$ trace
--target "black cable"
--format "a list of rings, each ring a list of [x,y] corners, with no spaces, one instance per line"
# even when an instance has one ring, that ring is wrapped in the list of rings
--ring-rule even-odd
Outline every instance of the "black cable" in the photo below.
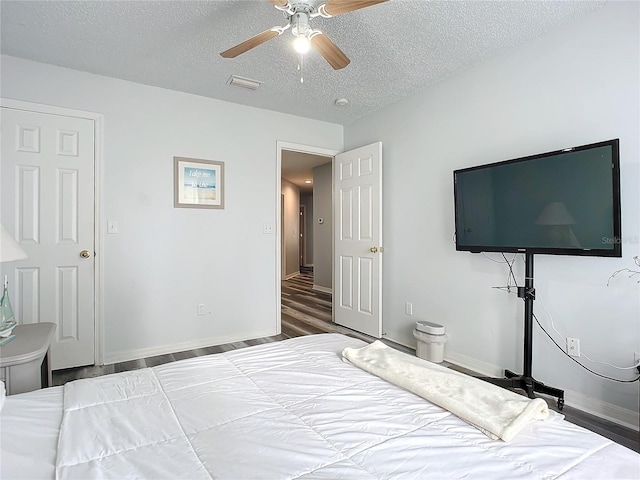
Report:
[[[518,286],[517,281],[513,271],[513,264],[514,264],[516,260],[516,256],[514,254],[514,258],[510,263],[507,259],[504,253],[501,253],[505,262],[509,267],[509,273],[512,278],[513,278],[514,284],[517,288]]]
[[[609,380],[621,383],[633,383],[640,380],[640,375],[632,380],[621,380],[598,373],[592,370],[568,354],[562,346],[560,346],[541,324],[534,313],[533,315],[537,324],[547,336],[563,354],[586,370],[595,375]],[[516,259],[515,255],[512,262],[509,262],[504,253],[501,253],[505,262],[509,268],[509,275],[513,280],[516,287],[518,287],[517,281],[513,271],[513,262],[514,264]],[[504,289],[501,287],[493,287],[495,288]]]
[[[622,380],[606,376],[596,372],[592,370],[568,354],[555,340],[547,331],[541,324],[537,318],[534,313],[533,317],[538,325],[547,336],[559,349],[563,354],[586,370],[595,375],[609,380],[614,381],[621,383],[632,383],[640,380],[640,375],[632,380]]]

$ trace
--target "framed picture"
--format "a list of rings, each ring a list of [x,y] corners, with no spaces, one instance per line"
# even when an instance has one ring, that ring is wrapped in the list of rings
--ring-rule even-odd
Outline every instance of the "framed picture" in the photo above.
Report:
[[[224,208],[224,162],[178,157],[174,157],[174,208]]]

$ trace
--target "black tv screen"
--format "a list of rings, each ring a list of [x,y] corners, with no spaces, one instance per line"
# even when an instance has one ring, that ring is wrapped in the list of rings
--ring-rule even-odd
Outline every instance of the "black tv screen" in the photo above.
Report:
[[[456,249],[461,251],[482,252],[512,252],[621,257],[620,173],[619,164],[619,139],[602,142],[454,171],[455,229]]]

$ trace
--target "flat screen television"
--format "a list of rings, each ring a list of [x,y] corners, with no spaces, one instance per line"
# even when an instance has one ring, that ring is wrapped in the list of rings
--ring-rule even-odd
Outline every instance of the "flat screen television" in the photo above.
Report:
[[[455,233],[456,250],[475,252],[509,252],[616,257],[621,257],[621,218],[620,193],[619,139],[607,141],[468,168],[454,171]]]

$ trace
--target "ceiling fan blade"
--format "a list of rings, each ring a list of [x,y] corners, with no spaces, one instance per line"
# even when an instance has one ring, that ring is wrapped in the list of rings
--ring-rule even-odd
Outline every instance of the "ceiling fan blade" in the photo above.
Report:
[[[284,7],[287,5],[288,1],[289,0],[268,0],[273,6],[280,7]]]
[[[328,0],[324,5],[324,11],[331,16],[335,16],[339,15],[374,5],[388,1],[389,0]]]
[[[251,49],[256,47],[275,37],[276,37],[282,33],[282,29],[279,27],[274,27],[255,36],[219,54],[225,58],[234,58],[239,55],[246,52]]]
[[[319,32],[310,39],[311,44],[324,58],[336,71],[345,67],[350,63],[350,59],[323,33]]]

